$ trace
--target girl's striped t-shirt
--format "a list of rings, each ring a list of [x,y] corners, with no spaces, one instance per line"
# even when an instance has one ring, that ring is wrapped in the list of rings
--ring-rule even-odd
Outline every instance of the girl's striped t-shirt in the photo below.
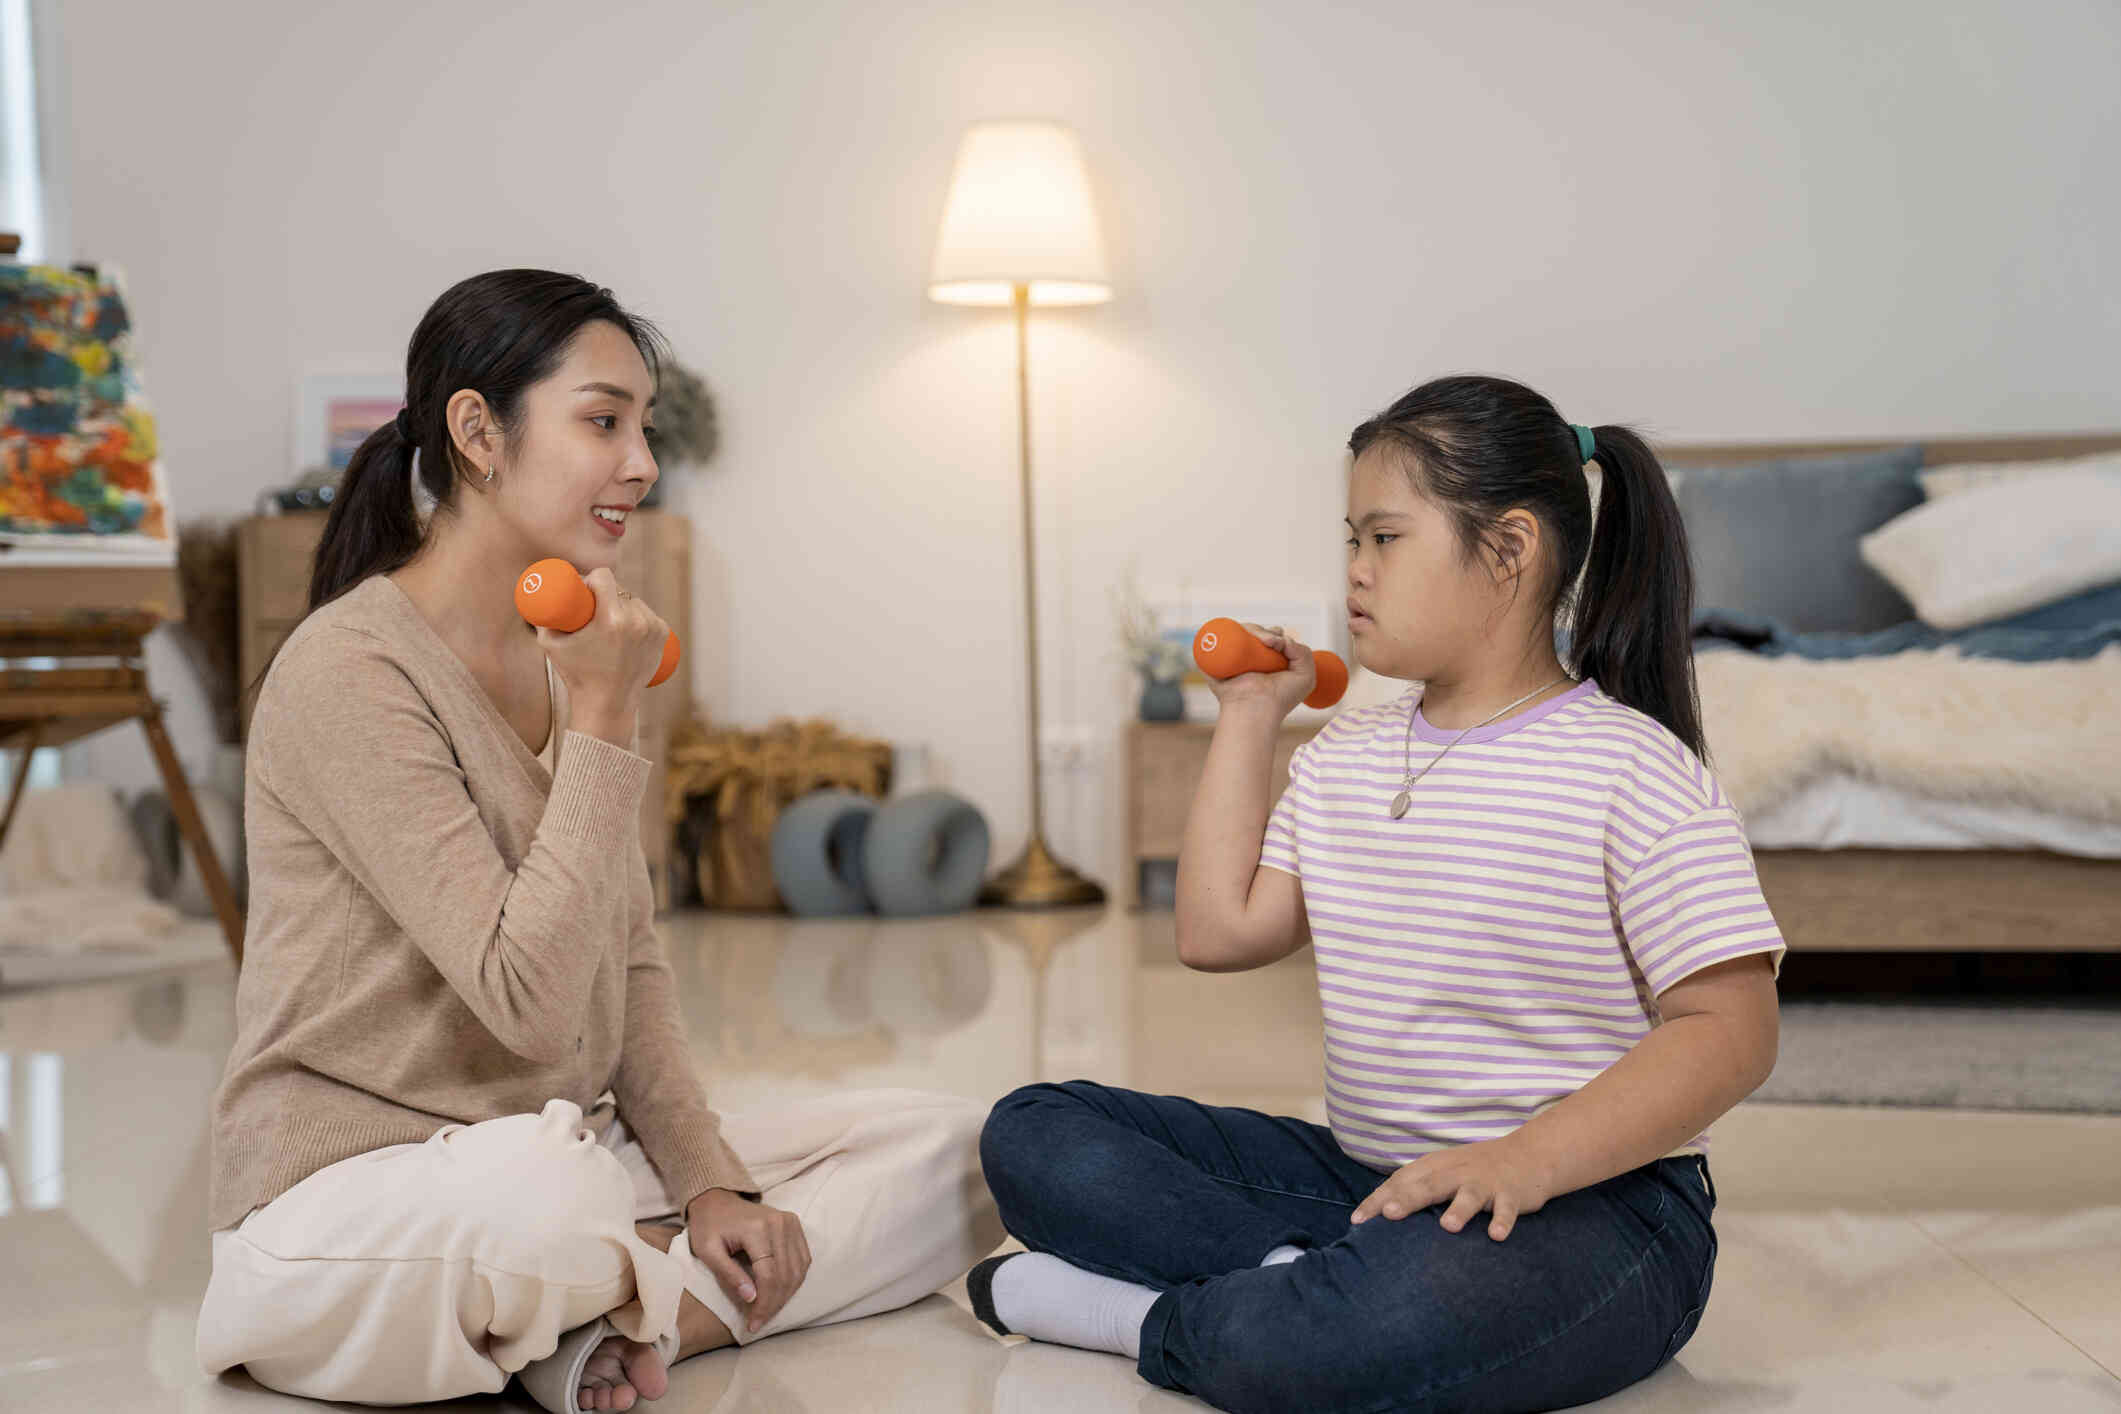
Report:
[[[1768,954],[1778,974],[1785,945],[1761,891],[1741,818],[1709,769],[1660,722],[1608,696],[1592,680],[1517,716],[1466,732],[1435,727],[1420,714],[1418,688],[1392,703],[1342,712],[1300,749],[1265,834],[1261,863],[1299,878],[1307,912],[1325,1024],[1325,1094],[1332,1133],[1350,1157],[1386,1169],[1445,1147],[1501,1137],[1595,1078],[1660,1022],[1655,997],[1696,970],[1753,953]],[[1413,771],[1451,750],[1415,786],[1404,818],[1389,815],[1407,771],[1409,728]],[[1706,1153],[1706,1131],[1673,1153]]]

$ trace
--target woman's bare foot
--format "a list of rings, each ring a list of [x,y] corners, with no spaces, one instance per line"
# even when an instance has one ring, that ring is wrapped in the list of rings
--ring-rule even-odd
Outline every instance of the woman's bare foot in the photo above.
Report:
[[[638,1400],[659,1400],[668,1390],[668,1372],[654,1346],[613,1334],[600,1343],[585,1366],[576,1404],[580,1410],[630,1411]],[[680,1300],[677,1359],[736,1343],[728,1328],[688,1292]],[[637,1234],[661,1251],[669,1251],[681,1229],[661,1224],[636,1224]],[[636,1300],[617,1310],[638,1317],[640,1304]]]
[[[667,1391],[668,1379],[661,1357],[651,1345],[614,1335],[601,1342],[584,1367],[576,1406],[583,1410],[632,1410],[638,1398],[657,1401]]]
[[[679,1346],[675,1359],[682,1360],[696,1354],[735,1345],[735,1337],[718,1317],[690,1293],[681,1295],[678,1317]],[[662,1251],[668,1252],[681,1232],[675,1225],[636,1224],[636,1231],[643,1239]]]

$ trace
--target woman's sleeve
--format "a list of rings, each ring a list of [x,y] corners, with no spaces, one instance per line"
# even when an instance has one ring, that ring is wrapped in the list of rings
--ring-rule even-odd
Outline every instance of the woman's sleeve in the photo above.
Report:
[[[631,827],[652,765],[643,758],[584,733],[569,733],[533,845],[511,872],[470,795],[465,774],[437,716],[381,640],[352,628],[326,628],[282,651],[252,725],[261,784],[349,870],[439,971],[485,1027],[511,1052],[543,1064],[575,1054],[601,947],[581,926],[628,886],[627,870],[640,853]]]
[[[1617,910],[1626,942],[1654,997],[1701,968],[1752,954],[1766,954],[1778,975],[1786,947],[1760,888],[1750,847],[1738,812],[1725,803],[1706,807],[1670,826],[1645,852],[1618,894]]]
[[[694,1062],[678,1000],[674,977],[654,921],[653,891],[645,856],[637,846],[631,852],[634,859],[626,983],[625,1029],[618,1069],[612,1085],[618,1109],[680,1209],[709,1188],[724,1188],[755,1198],[761,1189],[722,1136],[719,1115],[710,1107]]]

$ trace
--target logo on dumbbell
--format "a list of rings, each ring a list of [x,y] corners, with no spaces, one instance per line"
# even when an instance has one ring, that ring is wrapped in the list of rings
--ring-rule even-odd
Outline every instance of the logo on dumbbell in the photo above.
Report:
[[[527,575],[523,583],[523,588],[526,593],[535,594],[539,592],[542,586],[542,575],[534,572]]]
[[[1218,635],[1211,631],[1203,635],[1201,639],[1201,646],[1204,651],[1213,652],[1218,644]]]

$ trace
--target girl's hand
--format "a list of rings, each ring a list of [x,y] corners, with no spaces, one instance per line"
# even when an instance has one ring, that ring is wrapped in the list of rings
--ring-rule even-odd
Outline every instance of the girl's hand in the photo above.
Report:
[[[801,1286],[811,1265],[811,1254],[798,1217],[723,1189],[710,1189],[695,1198],[686,1210],[689,1243],[696,1257],[714,1273],[725,1292],[745,1309],[748,1332],[755,1333],[770,1321]]]
[[[1360,1204],[1350,1220],[1358,1225],[1377,1213],[1392,1221],[1450,1199],[1439,1223],[1447,1230],[1456,1233],[1482,1211],[1494,1211],[1487,1235],[1498,1242],[1507,1238],[1521,1214],[1539,1211],[1553,1194],[1551,1175],[1515,1135],[1500,1139],[1468,1144],[1432,1153],[1400,1168]]]
[[[1296,640],[1280,627],[1268,628],[1246,622],[1243,627],[1267,646],[1288,659],[1288,669],[1277,673],[1246,673],[1227,679],[1209,679],[1211,689],[1221,704],[1256,702],[1271,705],[1278,719],[1284,717],[1314,691],[1316,684],[1316,665],[1312,650]]]

